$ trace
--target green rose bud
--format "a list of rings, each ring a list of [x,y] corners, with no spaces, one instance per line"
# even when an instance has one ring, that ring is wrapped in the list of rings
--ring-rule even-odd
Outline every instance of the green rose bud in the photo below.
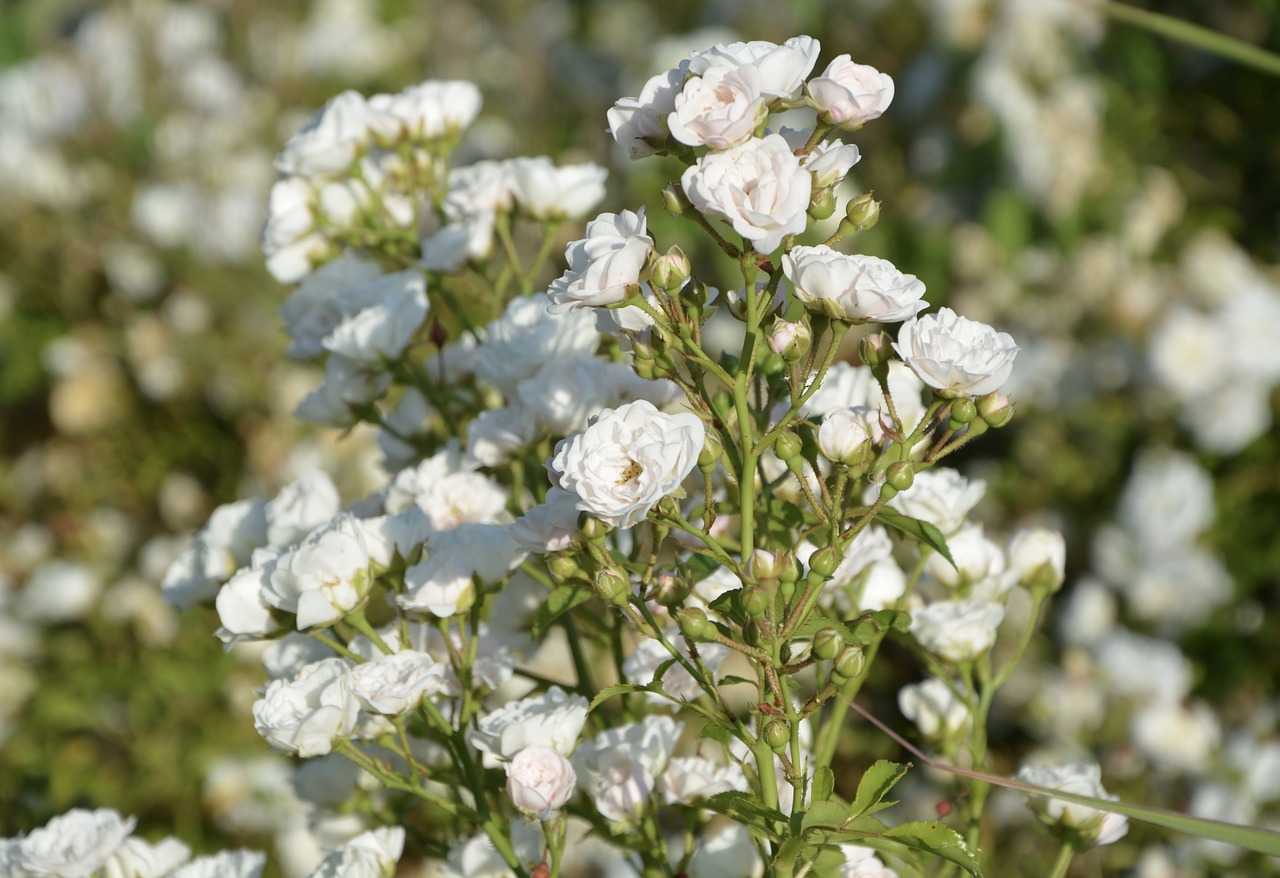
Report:
[[[769,611],[773,600],[769,592],[761,588],[752,586],[744,589],[741,599],[743,609],[749,618],[763,618]]]
[[[848,645],[837,656],[832,672],[832,677],[838,682],[843,682],[855,678],[864,670],[866,662],[864,651],[861,646]]]
[[[790,742],[790,730],[788,725],[785,721],[778,719],[773,719],[766,724],[763,733],[764,740],[769,747],[776,752],[782,751]]]
[[[794,431],[785,430],[775,438],[774,451],[778,458],[783,461],[789,461],[800,455],[803,445],[802,440]]]
[[[894,488],[896,492],[908,490],[914,482],[914,465],[909,461],[899,461],[890,465],[886,471],[886,483]]]
[[[833,627],[825,627],[820,629],[815,633],[812,643],[812,653],[815,658],[826,661],[835,658],[845,644],[844,638],[840,631]]]

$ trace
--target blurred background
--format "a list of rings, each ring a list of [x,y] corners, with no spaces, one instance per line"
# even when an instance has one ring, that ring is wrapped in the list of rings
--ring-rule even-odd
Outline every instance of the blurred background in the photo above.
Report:
[[[286,761],[270,755],[248,718],[260,669],[250,652],[222,654],[211,608],[180,613],[160,600],[159,582],[170,560],[219,502],[268,494],[309,465],[331,472],[350,501],[380,485],[379,455],[369,435],[318,431],[291,418],[292,407],[317,378],[286,359],[276,311],[287,292],[265,273],[257,246],[277,150],[317,107],[341,89],[394,92],[428,77],[473,79],[487,101],[463,148],[465,159],[544,154],[611,167],[609,211],[646,204],[660,245],[697,243],[660,211],[657,190],[678,172],[659,158],[632,165],[605,133],[605,109],[695,49],[742,38],[780,42],[802,32],[822,41],[819,68],[842,52],[893,75],[898,89],[891,111],[852,138],[863,151],[848,194],[872,189],[884,205],[879,225],[855,242],[925,281],[929,300],[1011,332],[1022,347],[1009,392],[1019,406],[1014,425],[977,443],[962,467],[989,486],[980,515],[992,532],[1043,522],[1068,535],[1068,584],[995,716],[996,772],[1012,773],[1029,752],[1095,753],[1109,789],[1124,798],[1238,822],[1280,824],[1280,651],[1280,433],[1273,424],[1280,391],[1280,79],[1112,20],[1082,0],[680,0],[496,0],[260,2],[8,0],[0,9],[0,837],[28,831],[73,806],[114,806],[156,837],[175,832],[199,852],[244,844],[277,851],[268,874],[302,875],[318,834]],[[1079,874],[1162,876],[1275,874],[1272,862],[1134,826],[1124,842],[1082,857]],[[1280,0],[1160,0],[1145,6],[1280,53]],[[1035,875],[1044,841],[1014,798],[995,813],[1011,827],[1005,855]],[[867,705],[901,729],[894,693],[920,673],[894,653]],[[858,729],[842,758],[902,757],[890,740]],[[931,810],[938,796],[921,787],[918,807]]]

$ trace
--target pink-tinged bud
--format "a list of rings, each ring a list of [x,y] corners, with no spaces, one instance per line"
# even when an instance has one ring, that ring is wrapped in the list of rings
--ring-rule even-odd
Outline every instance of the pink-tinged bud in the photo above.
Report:
[[[867,462],[874,453],[873,437],[878,413],[866,407],[855,407],[847,409],[841,409],[828,413],[818,431],[818,444],[822,454],[834,463],[850,466],[856,466]]]
[[[686,254],[677,246],[672,246],[666,253],[653,259],[650,268],[650,281],[656,287],[668,293],[678,290],[683,286],[690,276],[692,269],[690,261]]]
[[[789,363],[796,363],[809,352],[812,342],[812,332],[807,324],[798,322],[794,323],[780,320],[774,322],[768,342],[770,349]]]
[[[1014,406],[1007,396],[994,392],[979,399],[977,405],[977,412],[991,427],[998,428],[1007,425],[1014,415]]]

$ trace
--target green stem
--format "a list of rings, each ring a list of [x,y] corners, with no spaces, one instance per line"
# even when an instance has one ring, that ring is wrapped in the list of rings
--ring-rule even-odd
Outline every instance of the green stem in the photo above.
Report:
[[[1220,56],[1227,59],[1275,76],[1280,76],[1280,55],[1209,29],[1174,17],[1113,2],[1102,2],[1096,4],[1101,10],[1114,19],[1146,29],[1156,34]]]
[[[1067,874],[1069,866],[1076,852],[1071,844],[1063,842],[1048,878],[1064,878]]]

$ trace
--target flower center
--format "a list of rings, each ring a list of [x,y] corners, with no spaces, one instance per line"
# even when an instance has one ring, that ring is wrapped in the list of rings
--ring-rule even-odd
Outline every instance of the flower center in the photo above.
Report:
[[[643,471],[641,464],[632,459],[628,459],[628,464],[622,469],[619,479],[614,483],[620,486],[628,483],[639,477]]]

